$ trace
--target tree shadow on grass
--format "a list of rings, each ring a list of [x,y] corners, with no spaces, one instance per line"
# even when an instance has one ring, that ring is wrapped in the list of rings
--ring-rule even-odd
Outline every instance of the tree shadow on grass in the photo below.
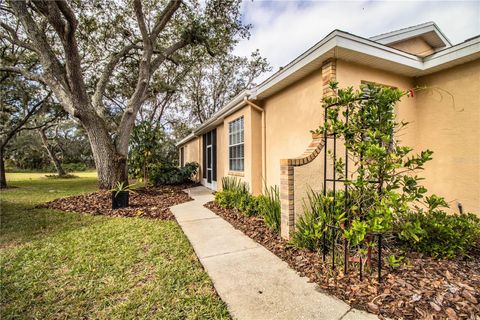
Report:
[[[10,248],[47,237],[54,236],[61,233],[70,231],[104,222],[108,218],[97,216],[89,216],[76,213],[45,209],[34,208],[33,206],[2,200],[0,214],[0,248]]]

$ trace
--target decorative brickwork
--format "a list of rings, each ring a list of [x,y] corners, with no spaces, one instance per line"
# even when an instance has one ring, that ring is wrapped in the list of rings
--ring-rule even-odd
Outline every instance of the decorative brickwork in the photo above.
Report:
[[[302,166],[311,162],[319,155],[324,145],[323,136],[313,134],[311,143],[301,156],[290,159],[284,159],[280,160],[280,166],[281,170],[280,177],[280,190],[281,212],[281,236],[286,239],[288,239],[295,228],[294,177],[295,177],[294,170],[295,167]],[[322,66],[322,90],[324,97],[333,94],[329,87],[329,82],[336,79],[336,59],[328,59]]]
[[[281,236],[286,239],[288,239],[295,226],[294,201],[294,167],[298,166],[302,166],[311,162],[318,156],[323,147],[323,136],[313,134],[312,137],[312,141],[308,147],[301,156],[291,159],[282,159],[280,162],[281,169],[280,178],[280,190],[281,212]]]

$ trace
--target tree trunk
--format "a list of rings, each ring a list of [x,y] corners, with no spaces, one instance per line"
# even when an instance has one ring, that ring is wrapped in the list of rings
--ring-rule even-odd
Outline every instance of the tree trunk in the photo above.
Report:
[[[8,188],[7,187],[6,176],[5,172],[4,153],[4,149],[2,148],[0,148],[0,189]]]
[[[86,115],[86,119],[80,119],[87,133],[96,167],[98,178],[98,184],[100,189],[111,189],[119,182],[124,182],[128,184],[127,159],[128,149],[128,144],[124,150],[117,150],[114,140],[110,136],[105,124],[102,119],[93,115]]]
[[[46,150],[56,169],[58,176],[64,176],[67,174],[66,173],[61,165],[60,161],[55,154],[54,150],[53,149],[50,145],[48,141],[48,139],[46,135],[46,129],[42,127],[39,131],[42,141],[43,144]]]

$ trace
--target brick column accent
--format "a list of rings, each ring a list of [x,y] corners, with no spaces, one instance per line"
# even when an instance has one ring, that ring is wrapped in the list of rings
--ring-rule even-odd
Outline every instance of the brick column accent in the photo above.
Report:
[[[314,134],[312,136],[312,141],[306,150],[298,157],[290,159],[284,159],[280,160],[280,165],[281,169],[280,176],[280,191],[281,213],[281,236],[286,239],[289,239],[290,235],[295,230],[294,193],[294,167],[298,166],[302,166],[311,162],[317,157],[324,145],[322,136]]]
[[[295,206],[294,201],[294,167],[304,165],[311,162],[317,157],[324,145],[323,137],[314,134],[312,137],[312,141],[308,147],[302,155],[296,158],[290,159],[284,159],[280,160],[280,167],[281,171],[280,176],[280,190],[281,212],[281,236],[286,239],[289,239],[290,235],[295,229],[295,214],[294,210]],[[329,96],[333,94],[329,87],[329,82],[336,79],[336,59],[331,58],[325,61],[322,66],[321,70],[322,74],[322,92],[323,96]]]
[[[331,58],[333,59],[326,60],[322,66],[322,78],[323,96],[329,96],[333,94],[332,90],[329,88],[329,84],[331,80],[336,80],[336,59]]]

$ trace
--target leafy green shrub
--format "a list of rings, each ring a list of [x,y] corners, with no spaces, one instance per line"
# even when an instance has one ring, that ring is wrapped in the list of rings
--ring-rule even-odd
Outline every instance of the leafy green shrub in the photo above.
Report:
[[[169,164],[160,164],[156,167],[152,168],[149,174],[149,180],[156,185],[175,184],[180,184],[185,183],[191,181],[192,176],[196,174],[198,170],[199,165],[195,162],[189,162],[191,163],[186,163],[184,167],[179,167]]]
[[[249,193],[249,189],[247,184],[234,177],[223,177],[222,180],[222,191],[215,194],[215,200],[218,204],[224,208],[235,208],[243,213],[248,216],[253,216],[258,214],[258,197],[253,196]]]
[[[334,203],[333,197],[331,193],[325,196],[321,193],[317,193],[310,189],[307,194],[307,201],[304,200],[303,209],[304,207],[304,213],[298,220],[296,224],[296,229],[292,236],[292,242],[295,246],[308,249],[313,251],[319,248],[323,230],[329,230],[327,225],[334,225],[336,221],[341,220],[344,209],[344,200],[343,193],[337,193],[335,200],[335,210],[333,205]],[[326,233],[327,241],[331,241],[331,236],[329,232]]]
[[[228,190],[225,190],[215,193],[215,202],[217,202],[221,207],[226,208],[230,208],[228,209],[234,208],[233,193],[233,192]]]
[[[265,194],[258,197],[258,203],[259,213],[263,218],[268,227],[272,229],[277,232],[280,230],[281,210],[279,192],[278,186],[273,186],[266,189]]]
[[[440,210],[433,210],[425,213],[421,210],[409,212],[398,225],[398,229],[397,234],[399,238],[407,247],[434,257],[441,258],[452,258],[458,255],[466,255],[471,247],[479,243],[480,239],[480,219],[475,215],[471,213],[459,214],[448,214],[444,211]]]

